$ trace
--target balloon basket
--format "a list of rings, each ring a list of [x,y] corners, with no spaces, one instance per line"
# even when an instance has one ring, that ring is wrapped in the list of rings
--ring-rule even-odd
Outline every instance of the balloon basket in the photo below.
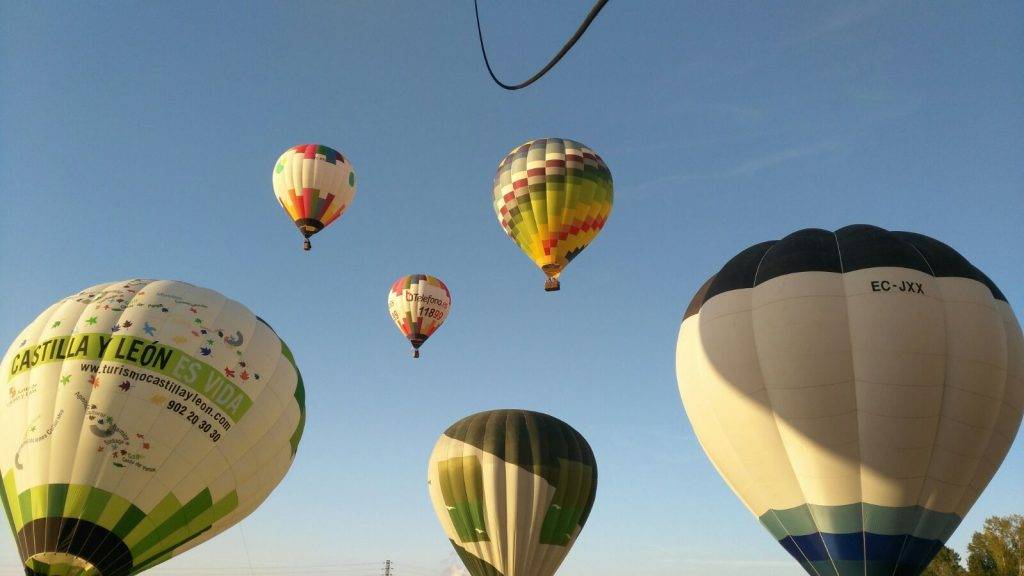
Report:
[[[308,238],[304,240],[303,246],[303,250],[306,251],[310,251],[311,249],[311,243],[309,239]]]
[[[560,284],[557,278],[548,278],[545,283],[544,288],[545,292],[552,292],[560,290]]]

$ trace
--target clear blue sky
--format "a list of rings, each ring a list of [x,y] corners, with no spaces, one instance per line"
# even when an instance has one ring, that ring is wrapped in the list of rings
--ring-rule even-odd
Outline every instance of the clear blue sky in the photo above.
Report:
[[[425,465],[438,433],[457,418],[481,409],[519,407],[547,411],[569,422],[589,439],[601,466],[595,511],[561,572],[562,576],[803,574],[722,483],[696,443],[677,394],[673,363],[677,327],[690,296],[729,256],[753,243],[811,226],[830,228],[861,222],[936,236],[954,246],[991,276],[1021,313],[1024,194],[1024,6],[1020,3],[727,3],[613,0],[570,55],[537,85],[514,94],[500,90],[485,76],[469,1],[367,2],[239,3],[7,2],[0,5],[0,340],[7,342],[50,302],[91,284],[131,277],[177,278],[222,291],[259,313],[291,344],[308,386],[309,424],[293,469],[270,499],[238,528],[152,572],[165,575],[246,574],[246,543],[253,565],[343,566],[332,575],[374,574],[385,557],[397,561],[398,575],[444,575],[452,553],[428,503]],[[541,291],[542,276],[501,232],[491,209],[491,178],[504,153],[527,139],[549,136],[578,139],[601,153],[616,178],[615,209],[601,237],[569,268],[557,295]],[[324,142],[351,156],[360,182],[351,210],[302,254],[300,237],[272,197],[270,169],[284,147],[303,142]],[[495,68],[508,80],[521,80],[545,62],[587,13],[590,1],[480,1]],[[452,288],[453,313],[416,362],[386,313],[386,289],[399,274],[437,274]],[[1024,444],[1019,438],[1005,465],[950,542],[961,552],[986,515],[1023,512]],[[0,572],[17,566],[14,544],[0,536]]]

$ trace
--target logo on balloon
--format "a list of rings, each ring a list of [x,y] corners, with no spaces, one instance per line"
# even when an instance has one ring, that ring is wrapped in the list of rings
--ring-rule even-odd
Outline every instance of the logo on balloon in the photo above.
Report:
[[[15,467],[19,470],[23,470],[23,465],[21,461],[21,452],[26,445],[37,443],[50,438],[63,416],[64,410],[61,409],[49,427],[41,435],[29,438],[29,434],[38,430],[38,428],[35,423],[39,419],[38,415],[28,426],[24,434],[24,438],[17,451],[15,457]]]
[[[142,433],[130,434],[117,425],[113,417],[99,410],[96,404],[90,404],[82,394],[76,392],[76,397],[86,410],[86,416],[90,423],[89,430],[93,435],[102,440],[96,451],[110,453],[110,462],[112,466],[119,468],[133,466],[146,472],[155,472],[155,467],[146,466],[143,461],[151,446]]]

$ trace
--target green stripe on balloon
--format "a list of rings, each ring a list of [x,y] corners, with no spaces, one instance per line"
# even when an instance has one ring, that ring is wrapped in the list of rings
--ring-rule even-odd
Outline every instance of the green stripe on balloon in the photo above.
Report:
[[[213,503],[209,490],[207,488],[195,496],[187,503],[176,510],[148,534],[134,545],[130,546],[134,556],[138,558],[143,557],[143,554],[180,529],[185,528],[191,518],[196,516],[203,511],[211,507]]]
[[[297,448],[303,434],[306,418],[305,394],[304,381],[290,349],[281,339],[281,353],[291,364],[297,376],[297,381],[294,396],[298,405],[300,413],[299,421],[289,440],[291,447],[291,451],[293,458],[297,451]]]
[[[19,527],[16,526],[14,517],[12,513],[12,508],[8,493],[16,493],[11,489],[14,483],[13,470],[3,477],[3,485],[1,490],[0,488],[0,502],[2,502],[12,533],[16,534]]]
[[[47,486],[46,497],[46,517],[62,517],[64,507],[68,494],[68,484],[51,484]]]
[[[857,503],[838,506],[803,505],[783,510],[769,510],[758,519],[777,541],[789,536],[800,536],[822,532],[834,534],[865,532],[882,535],[909,535],[928,540],[946,541],[962,520],[957,514],[936,512],[920,506],[891,507]]]
[[[177,542],[163,550],[158,554],[139,564],[132,570],[132,574],[137,574],[146,570],[152,566],[154,566],[171,558],[175,550],[183,545],[200,536],[211,528],[207,527]]]
[[[437,462],[440,485],[445,505],[461,542],[472,542],[489,541],[485,519],[483,496],[483,477],[481,464],[476,456],[464,456]]]
[[[133,505],[129,505],[120,519],[111,531],[123,539],[125,539],[146,516],[142,510]]]
[[[468,550],[459,545],[453,541],[450,541],[455,549],[458,555],[469,571],[472,576],[506,576],[491,564],[480,558],[474,555]]]

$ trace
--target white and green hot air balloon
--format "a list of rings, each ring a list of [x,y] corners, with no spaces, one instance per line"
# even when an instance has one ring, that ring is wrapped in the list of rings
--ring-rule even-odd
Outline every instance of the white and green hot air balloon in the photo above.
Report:
[[[836,231],[809,229],[750,247],[734,257],[697,292],[685,314],[678,337],[675,369],[684,406],[702,447],[727,483],[770,534],[813,576],[917,576],[927,567],[995,474],[1016,436],[1024,411],[1024,343],[1020,327],[1004,295],[989,278],[949,246],[919,234],[855,224]]]
[[[211,290],[175,281],[130,280],[91,287],[51,305],[17,336],[2,360],[3,402],[0,406],[0,494],[27,576],[123,576],[140,573],[217,535],[252,512],[284,477],[293,460],[304,426],[304,392],[301,376],[287,347],[267,324],[241,305]]]
[[[597,464],[590,446],[580,433],[563,421],[546,414],[524,410],[492,410],[468,416],[451,425],[438,439],[428,463],[428,486],[430,498],[442,528],[471,576],[553,576],[577,540],[593,508],[597,487]]]

